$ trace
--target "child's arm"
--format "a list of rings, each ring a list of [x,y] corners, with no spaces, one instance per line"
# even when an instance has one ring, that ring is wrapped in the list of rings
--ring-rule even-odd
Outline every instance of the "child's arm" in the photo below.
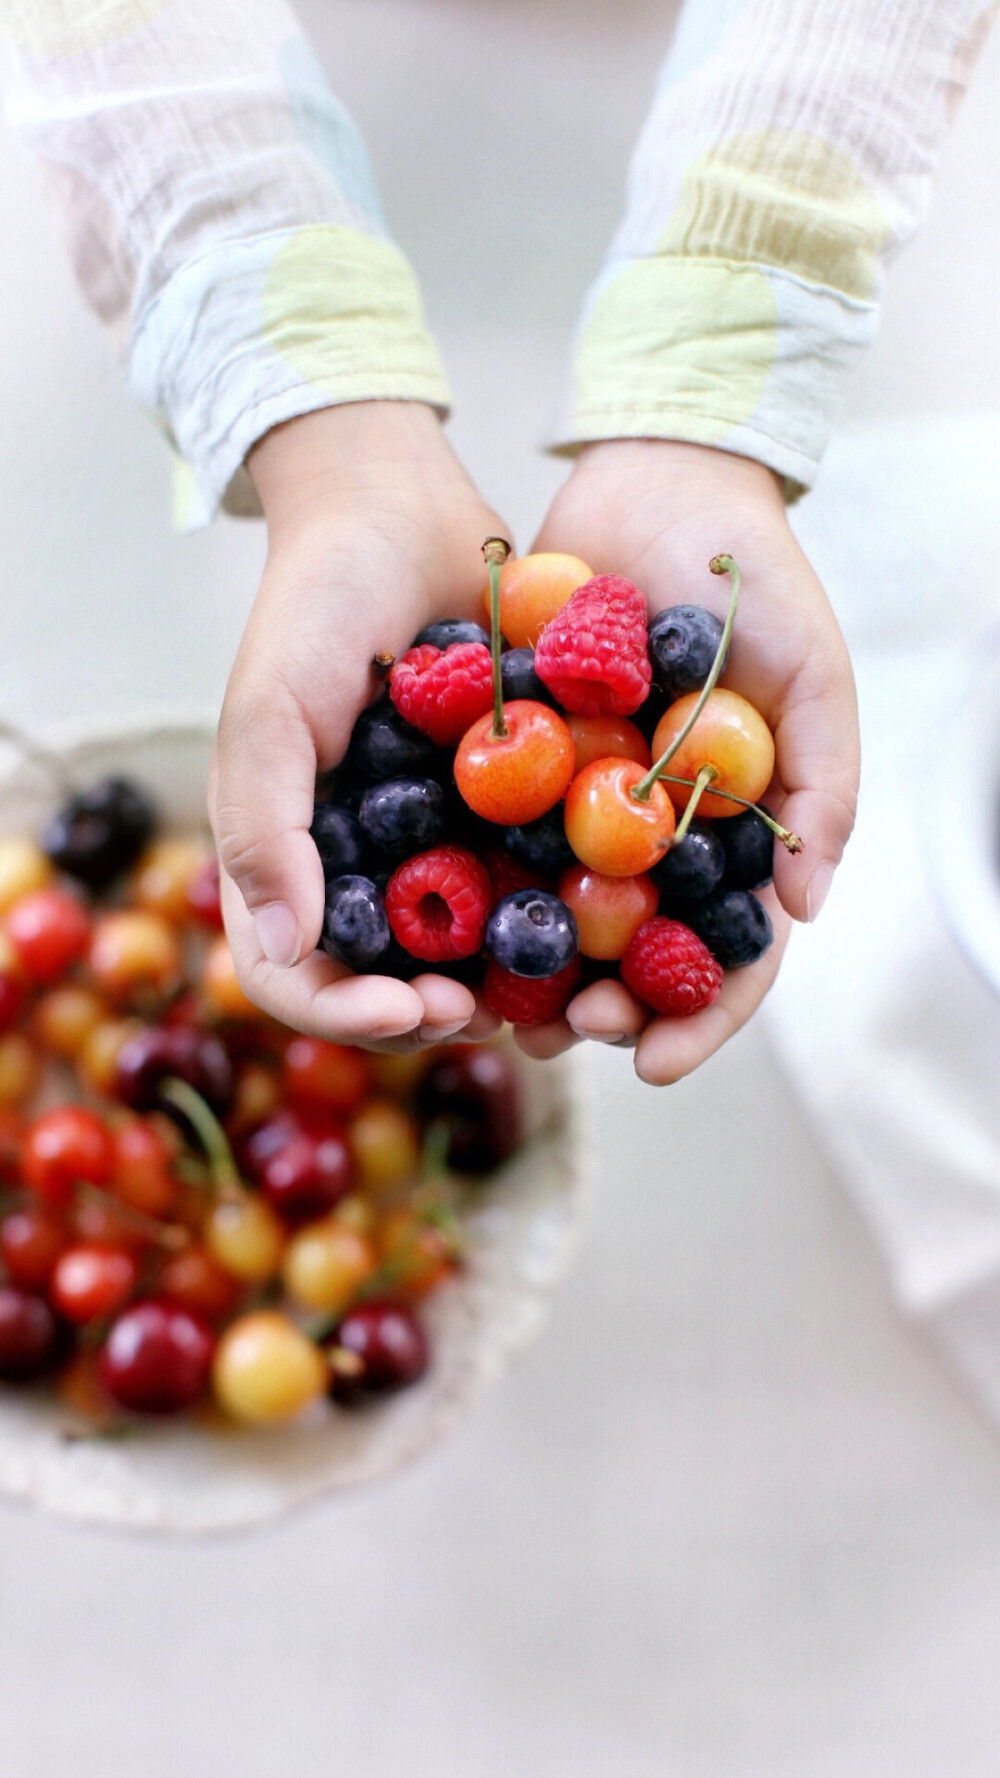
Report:
[[[372,687],[370,660],[376,649],[403,651],[426,621],[479,605],[483,537],[503,529],[446,447],[439,417],[449,398],[410,267],[387,236],[364,147],[283,0],[67,0],[56,7],[15,0],[4,8],[3,30],[15,52],[7,115],[56,184],[80,281],[97,312],[122,330],[128,387],[156,414],[178,456],[179,519],[186,527],[207,522],[221,504],[233,512],[266,511],[269,533],[268,565],[226,696],[216,752],[211,812],[224,865],[226,922],[242,981],[266,1011],[325,1037],[358,1041],[419,1032],[421,1039],[493,1026],[466,987],[433,974],[403,982],[353,979],[315,948],[322,918],[322,871],[309,832],[316,769],[334,764]]]
[[[851,829],[858,774],[858,738],[850,664],[828,601],[788,527],[783,503],[813,483],[848,370],[874,336],[885,261],[913,229],[927,201],[934,161],[989,20],[979,0],[689,0],[630,171],[627,213],[581,319],[561,442],[584,450],[549,513],[536,547],[573,550],[600,568],[629,573],[659,609],[684,600],[720,607],[721,588],[706,571],[710,556],[725,550],[741,562],[744,589],[727,680],[757,703],[775,731],[778,763],[772,798],[806,846],[796,857],[777,849],[774,890],[767,892],[778,938],[759,965],[729,974],[718,1003],[688,1021],[650,1020],[621,985],[598,984],[578,996],[559,1025],[522,1034],[525,1048],[552,1053],[581,1033],[638,1043],[635,1065],[645,1080],[664,1084],[692,1070],[750,1016],[774,978],[790,920],[815,917]]]

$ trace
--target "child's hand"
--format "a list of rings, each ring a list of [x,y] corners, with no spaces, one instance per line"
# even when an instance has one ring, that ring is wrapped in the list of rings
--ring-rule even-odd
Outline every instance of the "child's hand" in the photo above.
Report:
[[[724,615],[730,584],[709,574],[708,563],[718,553],[731,553],[742,570],[742,590],[725,684],[741,692],[758,708],[776,736],[776,777],[765,799],[775,814],[805,841],[802,853],[793,855],[776,845],[774,887],[761,893],[775,926],[775,943],[758,964],[728,973],[716,1004],[685,1020],[654,1019],[619,982],[598,982],[577,996],[558,1023],[517,1033],[526,1052],[551,1056],[581,1036],[636,1045],[635,1069],[650,1084],[670,1084],[698,1066],[750,1017],[775,977],[792,919],[815,919],[852,827],[859,769],[859,744],[852,672],[843,641],[826,597],[787,524],[778,480],[766,467],[724,452],[678,442],[612,441],[587,447],[553,503],[534,548],[578,554],[598,572],[619,572],[636,581],[655,612],[680,602],[703,604]]]
[[[382,650],[402,655],[425,624],[443,616],[480,615],[485,572],[480,545],[503,527],[459,466],[431,409],[412,402],[370,402],[330,408],[277,427],[256,446],[249,463],[268,520],[269,552],[263,580],[232,671],[220,719],[210,792],[210,812],[223,870],[223,910],[242,986],[263,1009],[290,1026],[334,1041],[407,1047],[455,1034],[486,1036],[498,1023],[462,984],[429,973],[409,984],[383,977],[353,977],[316,947],[321,932],[324,897],[323,869],[310,835],[316,773],[340,761],[357,715],[373,693],[372,656]]]

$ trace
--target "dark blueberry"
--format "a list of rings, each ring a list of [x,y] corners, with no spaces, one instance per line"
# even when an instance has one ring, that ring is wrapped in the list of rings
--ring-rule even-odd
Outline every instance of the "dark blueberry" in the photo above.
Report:
[[[323,774],[318,779],[315,799],[317,806],[323,802],[331,802],[353,814],[357,813],[367,782],[346,764],[342,764],[331,771]]]
[[[146,791],[131,781],[117,776],[99,780],[71,796],[44,828],[39,843],[57,868],[94,890],[104,889],[135,862],[152,837],[156,821],[155,806]]]
[[[691,907],[685,920],[702,940],[725,970],[752,964],[768,949],[773,940],[773,928],[766,910],[754,895],[745,890],[723,890],[703,902]]]
[[[724,888],[751,890],[764,886],[772,880],[775,838],[772,831],[754,811],[748,810],[741,815],[721,820],[717,826],[725,854]]]
[[[490,847],[496,845],[503,831],[497,824],[488,821],[474,812],[464,801],[456,786],[446,786],[447,797],[446,810],[446,829],[449,843],[461,846],[480,856]]]
[[[446,796],[441,784],[434,780],[399,777],[371,786],[362,800],[358,818],[363,834],[383,855],[400,860],[432,847],[444,838],[446,830]]]
[[[501,658],[501,677],[504,700],[528,699],[555,707],[555,699],[549,689],[540,679],[534,669],[534,651],[528,646],[508,650]]]
[[[490,636],[485,629],[473,621],[454,618],[433,623],[427,626],[420,632],[412,646],[431,645],[443,650],[454,644],[478,643],[490,647]]]
[[[357,973],[379,971],[389,947],[391,934],[382,896],[374,882],[364,875],[348,874],[329,879],[327,885],[321,947],[326,953]]]
[[[705,608],[691,605],[679,605],[659,613],[649,626],[649,651],[655,681],[671,700],[700,688],[708,677],[723,633],[723,625],[717,617]]]
[[[713,892],[721,883],[725,861],[723,843],[716,830],[706,824],[695,821],[683,839],[668,851],[661,860],[650,868],[649,874],[663,896],[673,904],[684,904],[702,900]]]
[[[526,889],[516,891],[500,900],[491,916],[486,930],[485,947],[501,966],[517,975],[534,979],[546,978],[556,974],[570,963],[578,951],[578,929],[572,912],[558,897],[543,890]]]
[[[386,695],[362,711],[355,724],[345,761],[347,769],[373,783],[398,777],[439,776],[449,765],[449,755],[405,721]]]
[[[356,815],[331,801],[315,805],[310,832],[319,852],[326,878],[363,871],[366,861],[366,848],[363,833]]]
[[[577,861],[566,837],[564,822],[564,805],[560,802],[543,816],[530,823],[510,826],[505,830],[504,841],[506,850],[511,857],[527,869],[535,871],[544,876],[556,877]]]
[[[419,974],[436,971],[436,966],[414,956],[403,947],[392,934],[388,949],[379,962],[377,969],[373,973],[405,981],[409,981]]]

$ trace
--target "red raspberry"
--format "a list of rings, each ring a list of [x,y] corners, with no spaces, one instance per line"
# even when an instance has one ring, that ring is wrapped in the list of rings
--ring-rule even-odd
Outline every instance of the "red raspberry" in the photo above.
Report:
[[[488,964],[481,992],[483,1001],[489,1010],[513,1024],[528,1026],[546,1023],[560,1016],[574,993],[581,971],[580,958],[575,956],[564,969],[552,976],[540,979],[520,977],[504,969],[492,959]]]
[[[389,683],[390,696],[401,717],[440,746],[454,746],[477,718],[486,714],[494,705],[491,651],[481,643],[454,643],[443,651],[428,643],[409,650],[392,668]]]
[[[618,575],[595,576],[575,592],[544,628],[535,649],[534,664],[536,672],[566,711],[583,715],[632,715],[648,696],[652,674],[647,648],[647,608],[645,598],[632,583]]]
[[[411,955],[434,963],[473,956],[481,947],[492,899],[490,880],[484,865],[470,852],[457,846],[442,846],[417,855],[403,863],[391,877],[386,890],[385,904],[390,926],[397,940]]]
[[[520,889],[529,888],[550,890],[554,887],[550,881],[523,866],[509,855],[503,847],[489,847],[483,857],[491,883],[491,912],[500,900]]]
[[[641,1001],[658,1013],[676,1017],[688,1016],[712,1004],[719,996],[724,972],[709,950],[690,928],[677,921],[658,915],[643,924],[634,935],[621,960],[620,971],[622,980]]]

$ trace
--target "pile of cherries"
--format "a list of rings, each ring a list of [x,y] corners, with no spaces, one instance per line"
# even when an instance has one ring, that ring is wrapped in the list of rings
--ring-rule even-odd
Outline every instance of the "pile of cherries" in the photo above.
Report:
[[[358,717],[345,759],[323,786],[311,826],[327,882],[322,948],[354,971],[409,977],[428,966],[475,986],[492,1011],[520,1026],[557,1018],[581,984],[619,974],[642,1003],[663,1016],[688,1016],[714,1001],[726,970],[754,963],[773,941],[772,922],[754,891],[771,880],[775,838],[793,852],[802,845],[760,802],[774,774],[775,742],[763,718],[745,698],[717,683],[726,667],[739,590],[739,569],[728,555],[712,559],[711,572],[732,577],[725,623],[704,607],[678,604],[650,620],[645,595],[617,574],[597,576],[576,557],[545,553],[512,560],[503,539],[487,539],[489,633],[476,623],[455,618],[430,625],[401,660],[375,657],[388,686]]]
[[[351,1408],[418,1380],[430,1360],[418,1305],[462,1264],[462,1207],[476,1180],[493,1170],[518,1144],[520,1113],[515,1072],[502,1047],[465,1047],[410,1057],[376,1056],[290,1032],[259,1012],[238,985],[221,922],[217,863],[207,840],[157,834],[155,808],[137,784],[113,777],[74,793],[38,837],[0,838],[0,1384],[54,1383],[70,1411],[72,1436],[116,1435],[142,1414],[169,1415],[195,1406],[255,1425],[286,1420],[321,1397]]]

